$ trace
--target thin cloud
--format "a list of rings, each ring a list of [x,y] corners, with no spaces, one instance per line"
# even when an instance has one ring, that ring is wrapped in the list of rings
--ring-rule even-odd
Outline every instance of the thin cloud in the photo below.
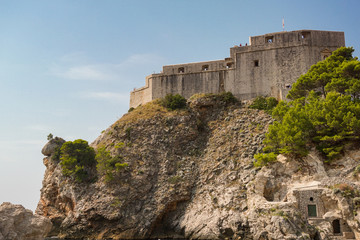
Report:
[[[50,68],[50,74],[59,77],[67,79],[76,80],[103,81],[126,80],[131,81],[130,76],[138,73],[140,69],[159,68],[164,62],[164,58],[154,54],[135,54],[130,56],[120,63],[108,63],[90,64],[86,61],[80,59],[86,59],[83,53],[74,53],[63,56],[61,60],[57,63],[52,65]],[[147,74],[150,74],[154,70],[150,70]]]
[[[100,81],[113,79],[113,76],[109,73],[105,72],[100,66],[92,65],[89,65],[85,66],[80,66],[72,67],[67,70],[61,74],[63,76],[62,77],[75,80],[100,80]]]
[[[119,65],[129,65],[127,64],[136,65],[141,65],[148,64],[159,63],[164,62],[164,58],[154,54],[134,54],[129,57],[123,62]]]
[[[128,102],[129,98],[129,94],[118,93],[114,92],[84,92],[79,95],[83,98],[93,99],[98,100],[102,100],[114,102]]]
[[[29,130],[40,131],[48,131],[52,128],[46,125],[30,125],[25,127],[25,128]]]
[[[17,148],[22,145],[45,145],[43,144],[47,142],[43,140],[15,140],[13,141],[0,141],[0,143],[1,147],[6,148],[11,148],[9,147]]]

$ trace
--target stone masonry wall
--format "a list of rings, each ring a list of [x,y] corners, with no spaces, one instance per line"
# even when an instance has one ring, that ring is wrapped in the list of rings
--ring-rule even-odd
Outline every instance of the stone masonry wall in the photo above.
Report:
[[[187,98],[197,93],[218,93],[224,91],[231,91],[238,99],[245,100],[250,99],[260,95],[267,96],[272,96],[278,99],[285,99],[288,92],[291,88],[291,86],[301,75],[306,73],[312,65],[330,55],[333,50],[345,45],[344,33],[340,32],[305,30],[297,31],[273,33],[252,37],[250,37],[250,45],[246,46],[236,46],[230,49],[230,57],[222,60],[164,66],[161,74],[152,74],[146,78],[146,87],[135,90],[131,93],[130,107],[134,107],[157,98],[161,98],[168,94],[179,94]]]
[[[325,212],[324,207],[324,205],[321,199],[322,189],[312,189],[310,190],[300,190],[294,191],[294,195],[296,196],[298,203],[298,208],[305,218],[309,218],[308,213],[308,205],[316,205],[317,218],[322,218]]]

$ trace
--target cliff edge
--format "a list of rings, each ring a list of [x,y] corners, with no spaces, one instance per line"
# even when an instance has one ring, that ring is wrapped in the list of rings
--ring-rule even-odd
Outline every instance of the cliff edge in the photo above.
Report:
[[[248,108],[248,103],[230,103],[216,95],[207,95],[189,100],[187,110],[169,111],[154,102],[148,103],[125,115],[100,135],[91,145],[97,150],[104,148],[113,156],[120,156],[127,165],[109,180],[95,173],[91,182],[79,182],[63,175],[60,163],[55,160],[56,148],[62,145],[64,141],[60,139],[50,141],[43,152],[46,156],[44,162],[46,168],[40,200],[36,212],[51,219],[53,226],[50,236],[65,238],[116,239],[182,238],[191,239],[360,239],[360,202],[358,174],[357,168],[360,163],[360,151],[355,148],[349,148],[344,156],[327,164],[313,151],[304,159],[288,159],[280,154],[276,162],[261,168],[253,167],[254,155],[262,150],[262,142],[269,124],[273,122],[272,118],[263,111]]]

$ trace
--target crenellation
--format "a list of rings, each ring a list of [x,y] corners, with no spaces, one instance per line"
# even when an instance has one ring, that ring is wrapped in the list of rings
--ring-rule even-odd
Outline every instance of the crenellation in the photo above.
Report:
[[[220,60],[181,64],[171,65],[164,66],[162,73],[150,75],[146,77],[146,87],[131,92],[130,107],[135,107],[157,98],[161,98],[169,94],[180,94],[186,98],[188,98],[197,93],[219,93],[225,91],[231,91],[239,100],[245,100],[253,98],[260,95],[267,96],[272,96],[278,99],[286,99],[286,96],[292,85],[301,75],[306,73],[312,65],[330,56],[333,51],[340,47],[345,46],[345,41],[344,32],[309,30],[300,30],[296,31],[271,33],[263,35],[249,37],[249,44],[244,46],[235,46],[230,48],[230,56]]]
[[[210,61],[191,63],[183,64],[179,64],[163,66],[163,74],[174,74],[193,73],[205,71],[217,71],[221,70],[226,69],[227,63],[232,61],[230,60],[216,60],[214,61]],[[206,69],[203,67],[207,66],[207,68]]]

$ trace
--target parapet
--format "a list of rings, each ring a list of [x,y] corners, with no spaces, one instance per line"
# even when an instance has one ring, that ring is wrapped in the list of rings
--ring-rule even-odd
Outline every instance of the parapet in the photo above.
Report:
[[[344,32],[336,31],[305,30],[297,30],[288,32],[286,31],[282,32],[270,33],[262,35],[249,37],[249,45],[245,46],[236,46],[230,49],[231,56],[233,59],[236,52],[244,52],[264,50],[268,50],[276,48],[282,48],[300,46],[322,46],[330,48],[333,47],[345,46],[345,37]]]
[[[225,58],[224,60],[220,60],[201,62],[192,63],[180,64],[163,66],[163,74],[167,75],[180,74],[195,73],[209,71],[216,71],[229,69],[234,67],[234,63],[232,59],[230,58]]]

